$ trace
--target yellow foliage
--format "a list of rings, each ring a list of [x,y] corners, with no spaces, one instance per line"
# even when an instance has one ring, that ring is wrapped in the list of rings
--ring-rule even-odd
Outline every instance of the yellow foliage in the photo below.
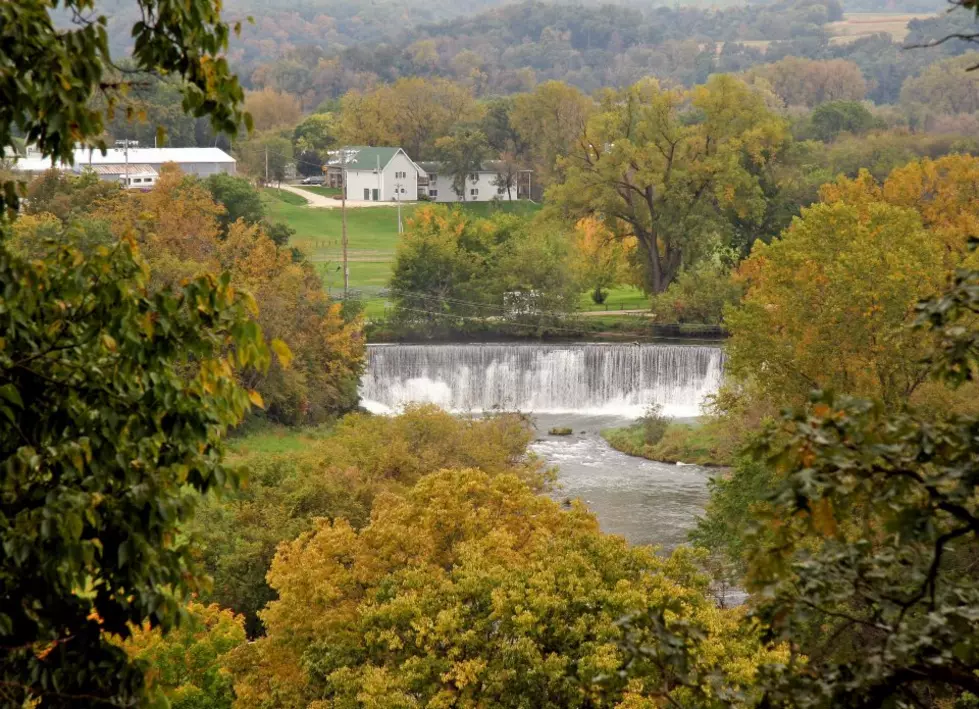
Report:
[[[784,650],[763,647],[756,626],[745,622],[742,611],[723,611],[704,596],[704,584],[684,551],[667,562],[645,548],[630,548],[622,539],[601,534],[595,518],[579,505],[566,512],[510,474],[494,476],[464,469],[427,475],[403,495],[385,494],[376,499],[370,523],[358,533],[346,521],[319,520],[316,529],[280,547],[267,578],[279,594],[263,614],[268,634],[232,657],[239,707],[415,706],[476,707],[510,704],[519,696],[530,706],[642,706],[638,699],[669,686],[671,698],[685,705],[683,697],[710,695],[708,683],[683,688],[667,668],[644,666],[637,680],[614,689],[596,683],[599,677],[615,677],[623,662],[621,617],[630,613],[661,612],[668,628],[695,628],[683,649],[700,678],[720,671],[733,686],[750,690],[760,663],[784,658]],[[644,643],[660,642],[654,630],[637,629]]]

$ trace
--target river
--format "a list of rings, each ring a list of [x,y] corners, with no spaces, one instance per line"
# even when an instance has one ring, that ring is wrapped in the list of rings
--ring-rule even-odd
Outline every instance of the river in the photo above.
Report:
[[[683,543],[706,502],[710,471],[701,467],[659,463],[625,455],[612,449],[599,435],[603,428],[626,425],[640,415],[649,403],[658,403],[669,416],[696,417],[704,397],[716,391],[723,373],[723,354],[718,347],[694,345],[587,344],[581,345],[474,344],[470,345],[381,345],[369,347],[369,366],[360,390],[366,407],[377,412],[390,412],[409,402],[434,403],[461,414],[497,410],[519,410],[532,414],[540,436],[531,449],[550,464],[559,467],[557,500],[581,498],[596,515],[604,531],[621,535],[634,544],[652,544],[667,550]],[[570,427],[574,434],[564,437],[548,436],[551,427]]]

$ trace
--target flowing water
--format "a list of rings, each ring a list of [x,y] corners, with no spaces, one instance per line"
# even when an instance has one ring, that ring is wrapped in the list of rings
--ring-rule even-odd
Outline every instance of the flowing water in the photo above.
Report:
[[[697,416],[704,397],[716,391],[723,373],[723,352],[717,347],[689,345],[617,344],[551,345],[501,344],[474,345],[378,345],[369,347],[369,369],[362,381],[361,393],[365,407],[377,412],[392,412],[407,403],[433,403],[460,413],[516,409],[534,415],[540,437],[531,449],[559,470],[557,499],[581,498],[597,515],[604,531],[622,535],[636,544],[653,544],[668,549],[682,543],[706,503],[709,472],[701,467],[659,463],[624,455],[609,447],[598,433],[604,428],[626,425],[644,412],[649,403],[659,403],[666,414],[675,417]],[[571,427],[572,436],[556,437],[546,434],[553,427]]]

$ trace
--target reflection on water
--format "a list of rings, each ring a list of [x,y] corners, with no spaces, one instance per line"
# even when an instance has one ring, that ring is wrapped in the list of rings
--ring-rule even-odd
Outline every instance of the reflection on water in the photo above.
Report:
[[[702,513],[708,497],[707,484],[711,471],[700,466],[666,464],[625,455],[611,448],[598,434],[604,428],[627,425],[629,420],[611,417],[542,415],[535,418],[541,439],[532,446],[533,451],[549,463],[559,467],[558,481],[561,488],[553,494],[556,499],[581,498],[597,516],[603,531],[623,536],[633,544],[652,544],[668,550],[686,542],[688,532]],[[554,437],[546,434],[553,427],[569,427],[575,432],[572,436]]]

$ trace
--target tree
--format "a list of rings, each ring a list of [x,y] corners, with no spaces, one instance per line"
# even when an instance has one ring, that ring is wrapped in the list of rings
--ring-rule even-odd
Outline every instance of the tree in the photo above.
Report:
[[[470,182],[470,175],[480,171],[488,149],[485,135],[481,131],[465,128],[459,128],[450,135],[438,139],[435,144],[436,148],[443,170],[452,175],[452,189],[462,201],[466,201]]]
[[[260,180],[265,183],[280,182],[284,179],[286,166],[293,161],[293,145],[289,139],[273,131],[265,133],[254,133],[246,140],[236,144],[235,153],[239,160],[239,165],[245,173]]]
[[[66,224],[86,211],[91,209],[92,205],[117,194],[121,188],[119,184],[101,180],[98,176],[90,172],[77,176],[58,170],[47,170],[41,177],[29,182],[26,194],[27,199],[23,207],[24,214],[40,215],[47,214],[53,215]]]
[[[857,133],[865,132],[875,125],[874,117],[864,105],[856,101],[831,101],[819,105],[813,111],[809,120],[812,136],[818,140],[829,142],[842,132]]]
[[[974,66],[979,59],[979,55],[973,54],[938,62],[926,68],[918,75],[907,79],[901,87],[900,102],[906,107],[922,106],[931,114],[969,114],[979,111],[979,79],[974,72],[968,72],[967,69]]]
[[[683,554],[665,562],[645,548],[629,548],[623,540],[601,534],[594,518],[577,504],[567,513],[513,476],[466,470],[431,473],[402,496],[384,495],[376,499],[370,523],[358,533],[347,522],[318,520],[315,529],[280,547],[268,577],[280,596],[263,612],[269,635],[234,652],[228,663],[236,674],[235,688],[241,709],[268,705],[291,708],[319,704],[405,706],[409,705],[602,707],[654,705],[659,702],[707,699],[721,675],[734,691],[750,693],[757,665],[780,655],[759,645],[756,629],[739,623],[741,613],[721,611],[703,595],[703,580]],[[619,675],[626,656],[617,646],[625,638],[618,619],[649,610],[650,621],[630,637],[636,643],[670,634],[675,642],[656,656],[635,663],[633,682]],[[687,671],[697,676],[692,688],[677,686]]]
[[[471,94],[467,89],[443,79],[426,79],[414,77],[401,79],[391,85],[384,85],[365,93],[353,92],[343,98],[339,130],[345,143],[367,145],[398,145],[403,147],[413,159],[423,159],[432,156],[436,139],[449,133],[454,126],[477,118],[477,110]]]
[[[775,635],[797,639],[808,628],[817,648],[831,646],[831,652],[810,652],[804,663],[795,659],[766,678],[769,706],[849,707],[922,706],[940,701],[968,707],[979,693],[979,637],[975,632],[979,609],[974,563],[979,537],[976,417],[950,415],[943,410],[935,416],[865,400],[815,391],[808,407],[788,414],[758,444],[754,453],[775,471],[777,484],[767,497],[769,512],[761,519],[763,534],[750,557],[752,585],[759,597],[757,616],[770,624]],[[975,378],[979,279],[975,272],[960,271],[951,291],[919,306],[918,336],[939,343],[929,359],[927,372],[951,388]]]
[[[95,91],[104,95],[109,110],[132,85],[130,76],[113,77],[106,16],[91,16],[89,4],[81,0],[67,0],[62,6],[77,19],[61,30],[52,17],[49,3],[36,0],[0,5],[0,35],[4,48],[0,76],[0,93],[5,97],[0,112],[0,159],[5,158],[15,130],[48,157],[71,162],[76,143],[88,141],[104,149],[102,138],[106,110],[89,102]],[[136,23],[132,29],[134,66],[141,71],[179,77],[185,112],[197,117],[209,117],[215,130],[235,135],[240,124],[252,125],[239,107],[245,96],[222,53],[227,49],[230,27],[221,21],[219,7],[209,0],[192,0],[179,8],[157,0],[138,0],[141,11],[154,21]],[[14,201],[13,186],[7,183],[0,207]]]
[[[231,224],[241,219],[248,224],[257,224],[265,218],[265,209],[258,191],[248,180],[223,173],[208,176],[203,182],[205,186],[209,190],[214,201],[224,208],[224,212],[219,218],[222,228],[226,234]]]
[[[145,624],[135,629],[123,646],[132,658],[149,668],[147,675],[148,691],[164,695],[173,709],[231,709],[234,697],[231,677],[222,664],[224,656],[247,641],[242,618],[215,605],[206,606],[193,601],[187,608],[187,618],[181,627],[165,635],[160,630]]]
[[[42,268],[12,255],[5,243],[0,254],[0,277],[5,287],[0,323],[4,343],[0,356],[0,438],[5,522],[0,532],[4,553],[0,576],[5,601],[0,612],[0,638],[5,649],[0,669],[0,696],[8,706],[36,702],[43,708],[106,704],[135,705],[143,693],[142,667],[109,640],[110,635],[129,637],[131,623],[170,629],[188,593],[199,589],[201,574],[190,544],[178,532],[194,510],[198,493],[221,489],[238,478],[221,464],[221,439],[229,427],[238,424],[258,394],[248,394],[236,382],[236,370],[267,367],[268,357],[259,328],[248,318],[249,297],[230,287],[229,278],[199,277],[178,288],[147,295],[144,268],[129,240],[89,256],[69,246],[52,246]],[[74,241],[71,227],[62,241]]]
[[[692,265],[712,238],[725,231],[724,215],[729,212],[743,219],[758,218],[766,206],[752,165],[765,164],[785,139],[785,125],[765,108],[762,99],[738,79],[720,75],[688,93],[661,89],[656,80],[648,80],[623,91],[606,94],[601,110],[590,119],[582,148],[564,161],[567,177],[563,184],[553,186],[547,194],[557,207],[577,217],[595,213],[603,216],[619,238],[635,238],[642,256],[647,286],[652,293],[664,292],[684,264]]]
[[[753,68],[748,74],[749,80],[756,83],[765,82],[788,106],[805,106],[811,108],[830,101],[859,101],[865,97],[867,85],[860,68],[854,62],[842,59],[814,60],[791,56],[772,63]]]
[[[604,302],[607,290],[628,280],[629,255],[635,248],[635,242],[617,240],[612,232],[598,218],[587,217],[580,220],[575,226],[574,239],[573,265],[576,280],[581,288],[592,291],[592,300],[599,305]]]
[[[299,102],[293,95],[267,88],[260,91],[249,92],[246,97],[244,105],[246,111],[251,115],[255,131],[265,131],[295,127],[300,121],[302,115]]]
[[[836,201],[807,208],[780,240],[769,245],[757,244],[739,271],[747,289],[741,307],[728,311],[725,319],[730,333],[728,371],[741,381],[751,382],[760,394],[774,404],[800,404],[814,387],[876,397],[892,405],[903,405],[922,383],[920,362],[930,343],[905,327],[919,299],[938,293],[946,274],[941,241],[924,229],[916,212],[874,201],[857,206]]]
[[[322,165],[324,156],[337,144],[337,129],[335,116],[331,114],[312,114],[297,126],[293,134],[293,145],[295,150],[298,173],[305,175],[321,175],[323,171]]]
[[[532,92],[515,97],[509,119],[510,124],[524,143],[530,147],[537,176],[544,185],[560,180],[564,172],[558,158],[581,148],[586,125],[594,109],[594,102],[576,88],[557,81],[551,81],[540,85]]]
[[[430,406],[411,406],[397,416],[382,417],[353,414],[344,417],[327,438],[311,434],[301,450],[270,456],[264,451],[241,451],[235,463],[249,472],[249,485],[229,496],[206,501],[193,523],[201,535],[204,563],[215,582],[206,599],[243,615],[250,638],[265,634],[258,613],[276,597],[266,578],[277,547],[314,528],[315,518],[346,519],[356,530],[368,524],[374,498],[385,491],[406,489],[431,471],[467,465],[493,475],[509,473],[519,476],[535,489],[543,489],[548,478],[541,463],[526,454],[534,433],[525,418],[507,413],[475,420],[457,417]]]

